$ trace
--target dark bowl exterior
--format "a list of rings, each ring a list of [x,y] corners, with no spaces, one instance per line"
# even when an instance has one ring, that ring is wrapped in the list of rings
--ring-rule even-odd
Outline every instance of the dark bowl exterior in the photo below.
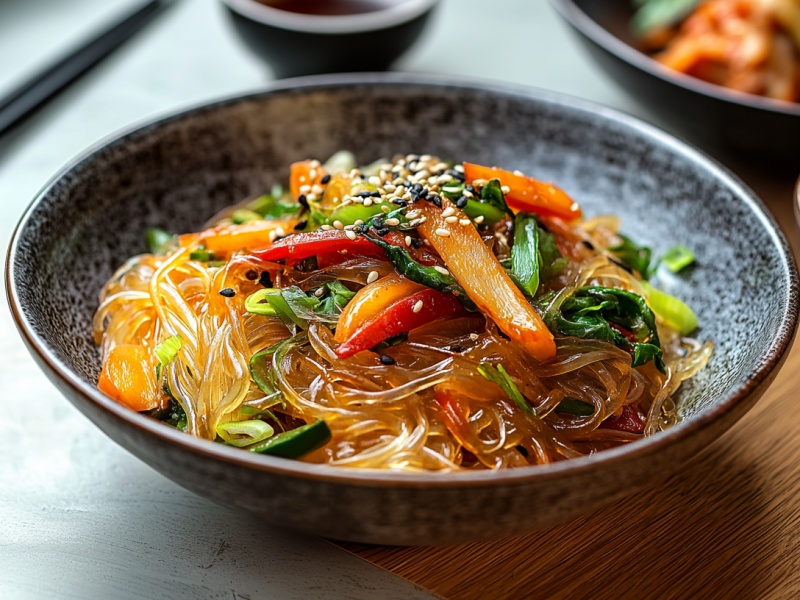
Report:
[[[433,7],[411,20],[383,29],[353,33],[335,34],[314,33],[285,29],[256,20],[241,14],[225,3],[226,11],[239,35],[252,52],[269,64],[277,78],[283,78],[330,73],[376,71],[384,71],[412,46],[422,33],[431,15]]]
[[[796,106],[738,93],[673,72],[646,56],[630,45],[634,43],[628,28],[632,13],[630,0],[550,0],[575,32],[594,60],[624,89],[674,127],[679,134],[708,148],[730,150],[761,164],[792,173],[800,172],[800,153],[797,142],[800,138],[800,103]]]
[[[436,544],[515,535],[585,513],[667,477],[730,427],[758,400],[777,372],[792,342],[797,320],[798,277],[788,245],[759,201],[739,182],[702,155],[657,130],[619,113],[554,95],[497,87],[442,82],[417,76],[351,74],[278,83],[268,91],[194,109],[151,123],[108,141],[66,168],[33,202],[17,228],[7,258],[7,294],[17,325],[33,356],[59,389],[112,439],[175,482],[221,505],[242,509],[280,524],[335,539],[382,544]],[[699,264],[684,275],[661,282],[695,307],[716,351],[707,368],[680,390],[685,422],[679,426],[638,443],[573,461],[512,471],[458,474],[405,474],[332,468],[248,453],[188,436],[121,407],[95,389],[101,358],[92,338],[91,320],[102,284],[128,256],[144,251],[142,234],[149,225],[191,232],[222,207],[285,179],[289,162],[312,156],[325,156],[340,148],[352,148],[363,163],[398,152],[426,152],[525,170],[558,183],[582,203],[589,214],[610,210],[624,215],[627,232],[660,251],[677,241],[695,249]]]

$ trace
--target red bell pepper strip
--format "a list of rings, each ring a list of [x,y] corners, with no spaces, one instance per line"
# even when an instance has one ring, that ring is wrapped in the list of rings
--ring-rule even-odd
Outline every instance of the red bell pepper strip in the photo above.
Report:
[[[637,434],[641,434],[644,432],[645,418],[639,409],[631,405],[624,405],[622,412],[619,416],[613,416],[605,419],[598,428],[622,431]]]
[[[582,214],[579,205],[570,198],[565,192],[551,184],[495,167],[488,167],[463,162],[465,176],[468,183],[478,179],[487,180],[498,179],[501,185],[509,188],[509,193],[505,194],[506,201],[510,208],[520,211],[526,211],[545,216],[555,216],[570,222],[579,218]]]
[[[381,248],[361,236],[351,240],[342,230],[330,230],[295,234],[277,241],[270,246],[260,250],[252,251],[253,255],[263,260],[273,261],[283,259],[302,259],[324,253],[345,251],[349,254],[378,258],[386,260],[385,254]]]
[[[373,319],[362,326],[337,348],[335,352],[341,358],[347,358],[359,352],[370,348],[392,336],[407,332],[445,316],[458,316],[467,313],[462,305],[453,295],[439,292],[432,289],[425,289],[400,300]],[[414,308],[421,302],[421,308],[415,312]]]

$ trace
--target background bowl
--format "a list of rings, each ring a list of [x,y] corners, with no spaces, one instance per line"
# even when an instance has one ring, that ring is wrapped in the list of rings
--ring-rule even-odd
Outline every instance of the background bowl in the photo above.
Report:
[[[732,150],[764,165],[790,171],[795,176],[800,170],[800,104],[783,102],[743,93],[714,85],[667,68],[635,48],[635,40],[630,31],[629,25],[633,12],[633,2],[629,0],[550,0],[558,11],[577,33],[596,61],[623,87],[675,128],[677,133],[710,149]]]
[[[786,241],[760,203],[740,182],[704,156],[657,129],[609,109],[547,93],[478,84],[441,83],[441,79],[387,74],[319,77],[276,84],[264,92],[196,108],[144,125],[98,146],[60,173],[31,204],[12,238],[7,265],[7,289],[14,318],[32,354],[58,388],[111,438],[175,482],[220,504],[249,511],[271,521],[336,539],[389,544],[430,544],[514,535],[589,511],[668,476],[726,430],[761,396],[787,353],[797,324],[798,278]],[[261,456],[194,438],[121,407],[95,389],[101,358],[92,338],[91,324],[101,286],[127,257],[145,251],[143,235],[147,226],[194,232],[217,210],[286,180],[290,162],[308,157],[326,157],[342,147],[354,150],[362,163],[399,152],[424,152],[522,170],[558,184],[582,204],[587,215],[610,211],[623,215],[625,232],[660,252],[677,242],[695,250],[699,264],[662,282],[667,290],[685,299],[699,314],[702,338],[713,338],[716,350],[706,369],[680,389],[684,423],[647,440],[584,458],[542,467],[460,474],[409,474],[349,470]]]
[[[319,16],[293,13],[269,7],[254,0],[222,0],[237,31],[250,49],[269,64],[278,78],[327,73],[384,70],[409,49],[421,34],[438,0],[410,0],[387,4],[389,8],[374,12],[343,16]]]

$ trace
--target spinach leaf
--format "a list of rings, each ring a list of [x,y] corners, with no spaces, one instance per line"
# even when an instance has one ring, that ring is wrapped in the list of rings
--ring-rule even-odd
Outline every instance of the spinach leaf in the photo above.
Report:
[[[633,270],[638,272],[643,279],[648,279],[652,273],[651,269],[655,270],[651,265],[652,253],[651,249],[647,247],[639,245],[626,236],[618,235],[623,242],[617,246],[609,247],[609,251],[617,257],[624,265]]]
[[[542,228],[540,224],[539,229],[540,279],[540,283],[545,283],[557,275],[569,262],[569,258],[562,256],[556,244],[554,235]]]
[[[481,201],[486,203],[502,211],[512,219],[514,219],[514,213],[511,211],[506,202],[502,190],[500,182],[498,179],[493,179],[486,183],[481,190]]]
[[[590,416],[594,414],[594,407],[593,405],[578,399],[570,397],[565,397],[555,409],[556,412],[569,414],[575,416]]]
[[[339,315],[350,300],[355,296],[355,292],[348,290],[343,284],[338,281],[325,284],[322,288],[326,291],[319,295],[320,301],[316,309],[317,312],[330,315]]]
[[[535,296],[540,283],[544,283],[558,273],[568,263],[568,258],[563,258],[556,245],[554,236],[539,226],[538,221],[531,213],[517,213],[515,220],[515,227],[514,240],[511,250],[511,278],[525,294],[531,297]]]
[[[609,341],[632,354],[632,367],[640,366],[652,359],[659,370],[665,373],[665,367],[654,315],[642,297],[627,291],[597,286],[587,286],[579,289],[563,302],[557,315],[548,315],[547,321],[562,335]],[[628,339],[613,324],[631,332],[633,339]]]

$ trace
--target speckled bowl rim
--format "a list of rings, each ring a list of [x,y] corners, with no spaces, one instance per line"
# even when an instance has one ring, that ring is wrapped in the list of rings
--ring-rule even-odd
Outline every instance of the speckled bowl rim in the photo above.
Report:
[[[589,102],[551,92],[497,83],[413,74],[377,73],[313,76],[279,81],[259,91],[227,97],[153,118],[109,136],[72,161],[50,180],[26,209],[12,236],[6,260],[6,291],[13,317],[22,336],[48,369],[76,392],[110,415],[145,433],[173,446],[180,446],[209,458],[236,464],[252,470],[358,486],[423,487],[456,488],[500,484],[509,485],[529,483],[533,479],[546,480],[572,476],[608,464],[623,463],[637,455],[654,453],[689,439],[744,402],[765,383],[791,346],[797,326],[799,282],[796,265],[787,241],[763,203],[741,180],[703,153],[663,131],[627,114]],[[731,392],[681,425],[640,441],[589,456],[556,463],[496,471],[472,471],[465,473],[403,473],[395,471],[364,470],[313,464],[250,453],[190,436],[123,407],[106,396],[57,358],[56,354],[34,330],[24,315],[15,279],[16,271],[14,264],[22,233],[36,208],[63,178],[101,153],[126,144],[128,136],[146,134],[157,127],[230,105],[268,97],[277,94],[374,85],[409,85],[434,88],[451,87],[525,100],[543,101],[587,113],[615,122],[659,143],[706,169],[741,198],[770,234],[781,254],[787,285],[787,304],[781,307],[781,326],[762,362]]]
[[[732,103],[776,113],[800,117],[800,103],[786,102],[737,91],[707,82],[676,71],[667,67],[616,37],[589,16],[571,0],[549,0],[551,4],[562,17],[589,39],[623,61],[664,81],[705,96]]]

